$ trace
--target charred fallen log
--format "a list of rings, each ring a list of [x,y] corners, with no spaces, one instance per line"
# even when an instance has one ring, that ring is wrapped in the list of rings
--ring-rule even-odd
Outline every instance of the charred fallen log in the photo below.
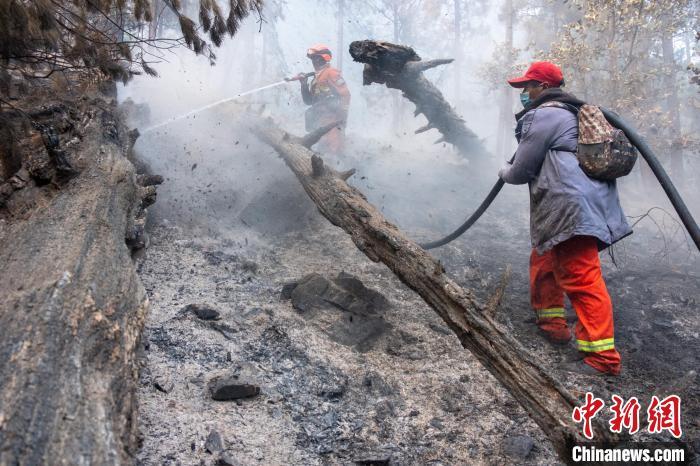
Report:
[[[533,359],[522,346],[494,321],[490,312],[476,300],[472,292],[461,287],[446,275],[442,265],[385,219],[377,209],[369,203],[361,192],[346,183],[338,172],[325,165],[320,157],[300,143],[304,140],[291,135],[280,129],[269,119],[255,123],[253,130],[256,135],[275,149],[294,173],[323,216],[349,234],[356,246],[374,262],[383,262],[408,286],[419,294],[435,311],[457,336],[464,347],[472,352],[488,371],[502,383],[546,434],[563,460],[569,462],[572,442],[583,440],[570,418],[576,399],[547,371],[542,363]],[[600,441],[612,440],[607,429],[599,426],[596,433]]]
[[[443,136],[436,143],[446,142],[452,144],[464,155],[474,160],[484,159],[488,153],[478,136],[465,125],[464,121],[447,102],[438,88],[423,76],[423,71],[452,62],[452,59],[440,59],[425,61],[410,47],[378,41],[364,40],[350,43],[350,53],[354,60],[365,64],[363,75],[363,85],[375,83],[384,84],[388,87],[402,90],[404,96],[416,105],[415,115],[424,114],[428,121],[427,125],[420,128],[414,132],[421,133],[436,128]]]
[[[123,154],[130,146],[125,129],[114,116],[115,107],[101,98],[71,108],[76,114],[75,140],[66,149],[64,154],[78,170],[67,183],[38,183],[30,169],[17,168],[27,173],[24,186],[15,186],[0,209],[0,341],[0,464],[96,464],[111,465],[132,463],[137,447],[136,385],[137,377],[136,354],[147,307],[147,298],[132,261],[132,252],[126,243],[137,220],[145,216],[144,209],[155,197],[154,187],[139,187],[133,164]],[[39,137],[35,137],[36,156],[46,150]],[[32,161],[22,158],[20,166]]]

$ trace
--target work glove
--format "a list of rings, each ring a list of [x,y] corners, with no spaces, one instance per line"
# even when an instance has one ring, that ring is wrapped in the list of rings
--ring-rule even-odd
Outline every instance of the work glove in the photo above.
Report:
[[[285,78],[285,81],[298,81],[303,82],[307,81],[308,77],[305,73],[300,73],[295,76]]]
[[[515,159],[515,154],[513,154],[513,155],[509,161],[506,161],[506,165],[498,170],[498,177],[503,180],[503,174],[504,174],[509,170],[513,163]]]
[[[499,169],[498,173],[498,177],[502,179],[503,179],[503,175],[509,170],[512,164],[513,163],[507,163],[507,165]]]

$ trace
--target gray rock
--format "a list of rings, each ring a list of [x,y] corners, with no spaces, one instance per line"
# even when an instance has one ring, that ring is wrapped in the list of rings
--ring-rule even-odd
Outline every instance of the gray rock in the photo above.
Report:
[[[240,382],[237,376],[232,376],[230,377],[226,377],[216,378],[210,381],[209,385],[209,389],[212,399],[219,401],[229,401],[238,399],[256,397],[260,392],[260,388],[256,385],[249,384]]]
[[[220,452],[224,450],[225,446],[224,441],[219,432],[213,429],[209,434],[205,442],[204,448],[208,452],[212,454]]]
[[[330,282],[319,274],[311,274],[304,277],[300,282],[293,290],[290,295],[293,307],[302,314],[312,310],[313,308],[322,306],[324,302],[323,296],[330,285]]]
[[[220,455],[216,463],[215,462],[216,466],[242,466],[242,464],[227,453],[225,453]]]
[[[287,300],[291,299],[292,295],[292,293],[297,286],[298,286],[298,282],[291,282],[289,283],[285,283],[282,288],[280,295],[280,299],[283,300]]]
[[[290,295],[294,307],[302,313],[307,311],[312,307],[321,305],[325,303],[329,303],[345,311],[364,316],[373,315],[388,308],[389,304],[385,297],[378,292],[367,288],[358,278],[344,272],[342,272],[332,281],[318,274],[310,274],[301,279],[297,286],[295,286]]]
[[[373,314],[379,311],[384,310],[389,307],[389,302],[382,294],[365,286],[358,278],[345,272],[340,272],[333,281],[336,285],[352,295],[353,299],[349,304],[346,310],[362,314],[366,313]]]
[[[524,435],[518,435],[507,438],[504,442],[503,447],[504,454],[514,458],[526,458],[531,451],[534,445],[534,441],[531,437]]]
[[[199,319],[208,321],[220,319],[220,313],[216,310],[206,305],[196,304],[189,304],[182,310],[186,313],[192,313]]]
[[[379,337],[392,327],[381,317],[389,306],[388,301],[379,293],[364,286],[360,280],[351,275],[341,272],[335,279],[330,280],[318,274],[310,274],[301,279],[296,287],[285,289],[283,295],[289,294],[293,307],[308,320],[316,322],[332,340],[347,346],[354,346],[358,351],[363,352],[370,350]]]
[[[444,425],[441,419],[437,418],[434,418],[429,421],[430,426],[431,426],[438,430],[442,430],[444,429]]]
[[[343,396],[345,392],[345,386],[338,386],[336,387],[331,387],[320,392],[319,396],[329,401],[336,401],[340,400]]]
[[[169,377],[163,375],[159,375],[154,378],[153,383],[154,387],[158,390],[166,394],[171,392],[174,388],[174,384]]]

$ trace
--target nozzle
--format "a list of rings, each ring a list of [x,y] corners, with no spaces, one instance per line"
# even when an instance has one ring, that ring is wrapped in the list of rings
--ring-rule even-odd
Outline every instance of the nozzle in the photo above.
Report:
[[[298,75],[290,77],[285,77],[284,80],[288,82],[295,81],[299,81],[303,79],[306,79],[315,75],[315,72],[308,72],[306,73],[299,73]]]

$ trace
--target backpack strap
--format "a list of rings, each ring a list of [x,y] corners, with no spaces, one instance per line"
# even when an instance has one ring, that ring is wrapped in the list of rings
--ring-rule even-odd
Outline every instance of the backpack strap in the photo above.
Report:
[[[560,108],[568,111],[572,113],[577,119],[578,124],[579,111],[575,106],[567,104],[562,102],[554,101],[548,101],[538,106],[537,108],[547,107],[551,107]],[[570,151],[565,147],[561,147],[554,145],[549,149],[554,150],[559,150]]]
[[[548,107],[552,107],[561,108],[569,111],[578,117],[579,112],[578,108],[572,105],[557,101],[547,101],[537,107],[538,108]]]

